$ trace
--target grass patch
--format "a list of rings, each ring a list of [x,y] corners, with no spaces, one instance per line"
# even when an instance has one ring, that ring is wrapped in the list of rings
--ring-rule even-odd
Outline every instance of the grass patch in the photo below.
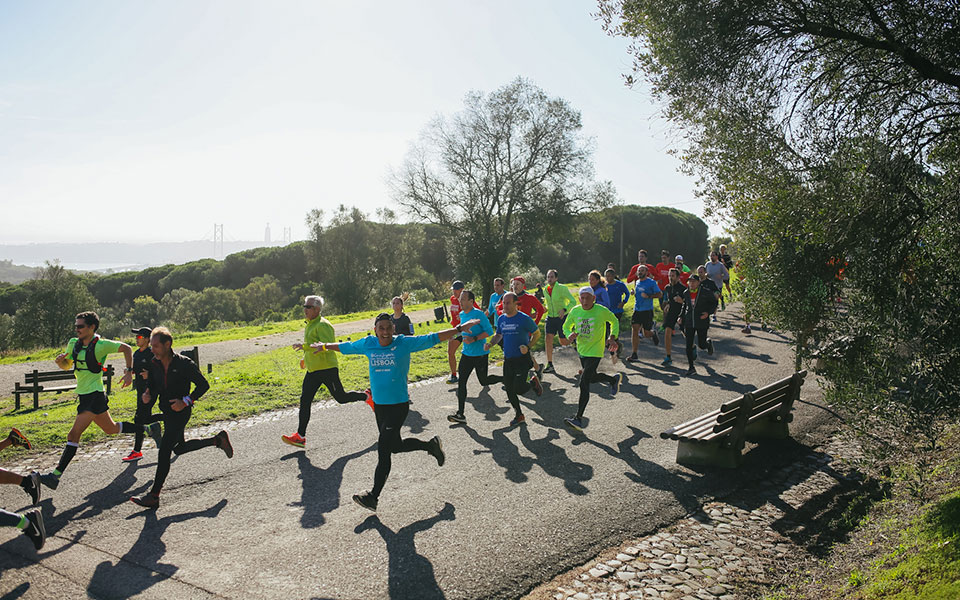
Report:
[[[195,406],[190,424],[196,426],[250,416],[266,411],[298,405],[301,384],[304,373],[299,367],[300,353],[287,347],[245,357],[216,366],[212,374],[207,376],[212,388]],[[38,450],[62,446],[76,415],[76,394],[59,395],[60,400],[35,410],[31,407],[15,411],[12,398],[0,403],[0,432],[15,426],[25,433]],[[409,380],[412,382],[447,374],[447,344],[443,342],[431,348],[412,355]],[[341,379],[346,389],[364,390],[369,386],[367,357],[338,355]],[[116,386],[110,398],[110,411],[115,421],[132,420],[135,413],[135,396],[132,390],[121,390]],[[109,437],[93,424],[82,436],[81,443],[88,443]],[[449,328],[447,324],[431,323],[422,327],[425,333]],[[491,361],[502,360],[502,351],[498,347],[491,350]],[[324,386],[316,399],[330,399],[329,393]]]
[[[303,318],[288,321],[270,322],[259,325],[249,325],[209,331],[177,333],[176,338],[178,347],[188,348],[201,344],[250,338],[301,330],[305,327]],[[0,365],[46,360],[53,360],[65,347],[68,340],[64,340],[64,347],[46,348],[23,352],[7,354],[0,359]],[[369,311],[325,316],[332,324],[361,320],[373,320],[377,314],[389,309],[377,309]],[[442,302],[437,301],[412,305],[405,308],[407,313],[437,306]],[[118,340],[134,345],[134,341],[132,337],[122,337]]]

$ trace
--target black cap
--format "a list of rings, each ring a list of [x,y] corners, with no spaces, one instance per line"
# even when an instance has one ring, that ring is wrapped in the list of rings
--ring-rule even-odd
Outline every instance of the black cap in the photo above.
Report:
[[[457,280],[452,283],[452,290],[454,290],[463,289],[465,286],[463,282],[459,280]]]
[[[149,338],[152,332],[152,328],[148,327],[141,327],[136,329],[132,329],[131,332],[139,336],[147,337]]]

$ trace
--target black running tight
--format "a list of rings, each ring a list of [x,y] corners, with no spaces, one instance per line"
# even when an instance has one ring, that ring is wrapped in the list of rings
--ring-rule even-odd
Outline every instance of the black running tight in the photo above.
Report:
[[[427,451],[430,447],[429,443],[415,438],[402,439],[400,431],[409,411],[409,402],[394,404],[375,404],[374,411],[379,432],[378,443],[378,461],[375,472],[374,485],[371,493],[374,498],[378,498],[383,488],[391,469],[392,463],[392,454],[420,450]]]

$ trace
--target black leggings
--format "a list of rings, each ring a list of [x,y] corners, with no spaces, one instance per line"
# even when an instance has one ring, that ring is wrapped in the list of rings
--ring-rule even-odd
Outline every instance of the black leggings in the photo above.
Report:
[[[409,403],[404,402],[397,404],[375,404],[374,411],[379,432],[378,443],[378,461],[375,472],[373,489],[370,491],[373,497],[378,498],[383,488],[392,466],[392,454],[419,450],[428,451],[430,447],[429,443],[415,438],[401,439],[400,431],[409,411]]]
[[[193,409],[189,407],[179,412],[169,411],[162,413],[164,428],[158,456],[158,464],[152,491],[154,495],[159,495],[170,469],[171,452],[180,455],[210,446],[216,446],[218,442],[216,436],[204,439],[184,440],[184,431]]]
[[[684,332],[686,343],[686,353],[690,367],[693,367],[695,359],[694,350],[694,337],[696,334],[697,340],[697,346],[704,350],[708,349],[708,339],[707,335],[709,327],[708,319],[703,319],[703,324],[698,328],[685,327]]]
[[[137,395],[136,414],[135,412],[134,424],[144,426],[156,422],[162,421],[164,416],[160,413],[152,414],[153,406],[157,403],[154,397],[150,403],[144,404],[141,400],[142,392],[138,390]],[[143,428],[138,428],[135,434],[135,439],[134,452],[141,452],[145,434]]]
[[[339,378],[339,371],[337,367],[309,372],[303,378],[300,401],[298,434],[305,437],[311,414],[311,405],[321,385],[325,385],[336,402],[343,404],[351,402],[362,401],[366,399],[365,393],[357,391],[346,392]]]
[[[614,376],[596,372],[603,357],[590,357],[580,356],[582,371],[579,384],[580,391],[577,418],[582,418],[586,407],[589,401],[589,388],[591,383],[602,382],[613,384],[615,380]]]
[[[503,380],[509,401],[518,416],[522,413],[519,401],[519,396],[527,392],[531,386],[527,379],[528,370],[533,366],[529,354],[518,357],[505,358],[503,368]]]
[[[458,413],[463,415],[465,407],[465,400],[467,396],[467,381],[472,371],[476,371],[478,380],[481,385],[486,386],[501,382],[504,379],[500,376],[488,375],[488,355],[474,356],[462,355],[458,367],[458,385],[457,394],[459,406]]]

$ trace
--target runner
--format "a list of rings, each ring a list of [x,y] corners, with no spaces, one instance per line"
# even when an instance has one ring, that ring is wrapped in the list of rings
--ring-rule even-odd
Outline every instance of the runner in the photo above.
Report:
[[[680,274],[680,283],[685,286],[687,285],[687,281],[692,273],[690,267],[684,264],[684,260],[683,256],[678,254],[675,258],[675,268],[677,268]]]
[[[296,447],[305,448],[305,436],[311,416],[311,406],[321,385],[325,386],[335,401],[341,404],[367,400],[367,394],[357,391],[346,391],[340,380],[337,356],[332,352],[316,353],[308,350],[304,355],[303,363],[307,370],[302,383],[300,401],[298,431],[292,434],[280,436],[283,442]],[[292,348],[297,351],[303,351],[305,347],[317,342],[336,342],[335,331],[331,323],[320,315],[325,301],[322,297],[315,295],[305,296],[303,303],[304,315],[307,322],[304,332],[304,342],[292,344]],[[402,300],[394,297],[394,310],[396,314],[396,301],[400,300],[400,306],[402,315]],[[396,328],[396,323],[391,321]]]
[[[604,354],[606,341],[611,345],[616,344],[619,333],[619,324],[612,312],[595,302],[593,287],[585,286],[579,290],[580,305],[571,310],[564,325],[564,331],[568,337],[560,343],[569,344],[575,341],[582,368],[579,384],[580,389],[578,410],[575,417],[564,419],[565,424],[578,431],[582,431],[584,412],[589,400],[590,384],[600,381],[610,383],[613,396],[618,393],[622,377],[619,373],[613,376],[596,372]],[[608,324],[610,328],[610,337],[605,339]]]
[[[138,496],[131,497],[130,501],[140,506],[155,509],[159,507],[159,496],[170,470],[171,452],[180,455],[208,447],[216,447],[224,451],[227,458],[233,458],[233,449],[227,432],[223,430],[209,438],[185,441],[184,436],[186,426],[191,415],[193,405],[209,390],[209,384],[195,363],[188,358],[172,350],[173,337],[166,327],[157,327],[151,333],[150,344],[154,357],[150,365],[147,390],[142,394],[149,400],[155,397],[162,411],[164,424],[155,477],[151,492]]]
[[[409,397],[407,385],[411,354],[431,347],[477,325],[479,321],[473,320],[440,332],[417,336],[395,336],[389,314],[382,313],[376,317],[374,327],[376,335],[351,342],[328,344],[320,341],[311,345],[317,351],[332,351],[347,354],[363,354],[369,359],[369,374],[378,430],[378,461],[374,477],[374,486],[370,491],[352,496],[353,500],[362,507],[375,511],[378,505],[378,500],[391,469],[392,454],[422,450],[427,452],[437,460],[439,466],[444,465],[445,457],[440,439],[437,435],[427,442],[414,438],[402,439],[400,431],[409,411]]]
[[[724,281],[729,279],[729,272],[725,265],[719,259],[719,253],[713,250],[710,254],[710,261],[704,265],[708,277],[714,284],[720,294],[719,298],[721,310],[725,310],[725,304],[722,292]],[[713,314],[713,321],[717,320],[716,314]]]
[[[611,305],[610,310],[619,319],[624,315],[624,306],[630,297],[630,292],[628,287],[618,278],[614,269],[608,268],[604,273],[606,281],[606,291]]]
[[[150,327],[142,327],[130,331],[135,334],[137,349],[133,354],[133,385],[136,392],[136,410],[134,423],[138,425],[150,425],[162,420],[162,413],[155,415],[151,413],[156,399],[148,403],[143,401],[143,393],[147,388],[147,380],[149,365],[153,358],[149,345],[151,331]],[[134,433],[135,439],[134,447],[130,454],[120,459],[125,462],[139,461],[142,457],[142,446],[144,439],[144,431],[139,430]],[[159,433],[154,439],[159,439]],[[160,428],[159,423],[155,427]]]
[[[726,289],[731,302],[733,301],[733,297],[729,274],[729,272],[734,266],[734,262],[730,254],[727,253],[727,245],[720,245],[719,250],[719,256],[721,261],[728,271],[727,275],[723,278],[723,283]]]
[[[715,323],[717,320],[716,311],[721,298],[721,286],[707,275],[707,269],[706,265],[699,265],[696,270],[700,280],[700,286],[704,291],[712,294],[717,301],[712,314],[712,318]]]
[[[644,337],[652,338],[654,345],[659,345],[659,336],[654,325],[654,314],[653,299],[661,297],[662,293],[654,280],[648,274],[647,268],[644,264],[640,264],[636,274],[635,295],[635,304],[631,321],[632,325],[631,339],[632,349],[631,355],[627,359],[628,363],[638,361],[639,334],[642,327]]]
[[[669,270],[668,275],[669,282],[663,292],[664,296],[667,300],[667,304],[665,304],[663,327],[665,332],[665,336],[664,340],[665,344],[666,355],[662,362],[664,366],[672,364],[672,339],[683,305],[683,294],[687,288],[680,283],[680,271],[675,267]]]
[[[552,362],[553,354],[553,341],[558,334],[562,340],[565,336],[562,326],[567,314],[577,303],[568,287],[558,282],[558,275],[556,269],[550,269],[547,273],[547,286],[545,296],[547,315],[545,327],[546,336],[545,341],[545,347],[547,362],[544,372],[553,372],[555,368]]]
[[[511,426],[521,424],[526,420],[519,403],[519,396],[525,393],[532,387],[539,397],[542,393],[542,387],[536,373],[527,381],[527,372],[533,366],[531,354],[532,339],[531,334],[539,330],[535,321],[528,315],[520,310],[518,298],[515,292],[507,292],[502,299],[503,314],[498,318],[497,333],[484,345],[484,349],[488,350],[502,339],[504,356],[503,379],[509,402],[515,411],[515,418],[510,422]]]
[[[707,337],[710,322],[709,315],[715,312],[717,303],[715,295],[701,285],[700,275],[692,275],[688,281],[689,285],[687,290],[683,294],[683,306],[680,318],[683,324],[686,343],[686,350],[689,366],[687,376],[696,374],[694,363],[697,357],[697,351],[694,345],[694,336],[697,336],[697,345],[702,349],[706,350],[710,356],[714,353],[714,345],[712,340]]]
[[[633,266],[628,274],[626,281],[628,285],[638,279],[638,270],[641,265],[646,265],[648,272],[648,274],[654,271],[653,265],[650,265],[647,261],[647,254],[646,250],[642,249],[638,251],[638,263]]]
[[[612,308],[611,299],[606,289],[604,280],[599,271],[595,269],[588,274],[588,281],[590,286],[594,293],[595,302],[606,308],[612,312]]]
[[[541,302],[534,296],[525,291],[525,279],[520,276],[516,276],[511,281],[510,287],[516,298],[518,310],[526,314],[534,319],[535,323],[539,326],[542,316],[546,314],[546,310]],[[530,360],[535,373],[538,378],[542,375],[542,368],[531,352],[530,356]],[[532,348],[539,339],[541,334],[538,328],[531,337],[529,345]],[[502,298],[500,303],[497,307],[498,314],[504,313]]]
[[[484,310],[484,314],[489,318],[494,328],[496,327],[496,319],[498,315],[497,307],[505,291],[505,283],[503,279],[498,277],[493,280],[494,291],[490,296],[488,303],[487,309]]]
[[[404,312],[404,302],[403,298],[399,296],[395,296],[391,301],[393,312],[391,319],[394,325],[396,334],[410,335],[414,335],[414,327],[410,319]]]
[[[66,351],[55,358],[56,365],[64,370],[74,370],[77,383],[76,392],[78,396],[77,416],[68,435],[68,441],[56,468],[51,472],[41,475],[40,479],[43,484],[52,489],[57,489],[61,476],[77,452],[81,435],[94,422],[107,434],[134,433],[139,430],[149,433],[159,445],[160,426],[155,423],[150,426],[138,425],[128,422],[115,423],[109,412],[108,401],[103,388],[103,365],[108,355],[119,352],[124,355],[126,366],[122,380],[123,389],[131,384],[133,371],[132,364],[133,358],[130,346],[124,343],[105,339],[96,334],[100,321],[99,317],[93,310],[76,314],[75,327],[77,336],[69,340]]]
[[[464,284],[458,280],[453,282],[452,287],[452,294],[450,298],[450,304],[451,326],[455,327],[460,324],[460,313],[462,308],[459,302],[460,293],[464,288]],[[450,372],[450,376],[446,381],[447,384],[458,383],[456,351],[461,344],[461,336],[455,337],[451,337],[448,343],[448,361]],[[474,303],[474,309],[480,307]]]
[[[448,420],[455,423],[467,423],[464,412],[467,393],[467,382],[472,371],[476,371],[478,381],[483,387],[501,382],[503,377],[488,374],[488,362],[489,350],[482,341],[493,335],[494,331],[489,321],[479,309],[474,308],[461,313],[461,319],[468,321],[476,320],[478,324],[470,329],[465,331],[463,335],[463,347],[458,368],[458,388],[457,392],[458,404],[457,412],[448,416]],[[462,306],[470,306],[474,303],[475,295],[471,290],[464,289],[461,293],[460,302]]]
[[[669,283],[669,269],[676,267],[675,263],[670,261],[670,253],[665,249],[661,251],[661,260],[654,268],[653,272],[648,272],[655,280],[662,292]],[[659,303],[662,310],[667,299],[662,295],[659,299]]]

